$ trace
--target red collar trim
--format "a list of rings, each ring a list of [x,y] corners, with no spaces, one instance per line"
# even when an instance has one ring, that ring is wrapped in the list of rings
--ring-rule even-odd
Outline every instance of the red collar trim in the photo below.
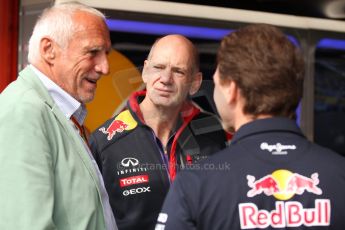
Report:
[[[146,90],[142,90],[144,91],[138,91],[133,93],[129,98],[129,104],[130,108],[137,116],[144,125],[145,123],[140,107],[138,101],[138,97],[145,96],[146,94]]]
[[[146,95],[146,90],[141,90],[143,91],[137,91],[131,94],[131,95],[129,98],[129,105],[131,109],[137,116],[140,120],[141,122],[145,124],[145,123],[138,101],[138,97],[145,97]],[[183,106],[180,114],[183,120],[183,123],[185,123],[185,121],[191,120],[194,116],[200,113],[200,109],[195,106],[191,101],[186,101]]]
[[[185,102],[181,110],[181,115],[183,122],[182,124],[177,131],[174,138],[172,145],[170,154],[169,167],[169,172],[170,180],[172,181],[175,179],[177,170],[176,169],[176,163],[177,165],[176,156],[176,151],[178,140],[183,131],[195,116],[199,114],[202,111],[194,105],[191,101],[186,101],[188,102]],[[137,116],[141,121],[141,122],[145,124],[141,110],[137,99],[142,96],[146,96],[146,90],[142,91],[139,91],[135,92],[130,96],[129,101],[129,105],[132,110]]]

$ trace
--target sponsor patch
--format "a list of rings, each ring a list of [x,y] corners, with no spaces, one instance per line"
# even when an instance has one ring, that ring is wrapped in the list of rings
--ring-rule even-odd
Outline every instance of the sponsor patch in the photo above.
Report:
[[[121,165],[124,167],[130,167],[130,166],[134,167],[138,165],[139,164],[139,160],[135,158],[131,157],[126,157],[128,158],[123,158],[121,161]]]
[[[283,155],[287,154],[287,151],[285,150],[295,150],[297,147],[294,145],[284,145],[280,143],[272,144],[274,145],[269,145],[268,143],[264,142],[260,144],[260,149],[263,150],[267,150],[273,154],[274,155]]]
[[[162,223],[166,223],[166,222],[168,218],[168,214],[164,213],[160,213],[158,217],[157,221]]]
[[[150,187],[151,186],[146,186],[148,187],[142,187],[136,188],[125,190],[123,191],[123,195],[126,196],[138,194],[142,193],[151,192]]]
[[[107,135],[107,140],[112,140],[112,139],[117,133],[121,133],[126,130],[130,130],[134,129],[137,125],[137,123],[131,115],[129,110],[124,110],[126,111],[121,112],[111,123],[108,127],[102,127],[98,130]]]
[[[145,183],[149,183],[149,179],[148,175],[137,175],[139,176],[135,176],[123,178],[122,177],[119,181],[120,183],[120,187],[125,187],[133,185]]]
[[[140,172],[147,172],[147,168],[144,165],[140,164],[139,160],[137,158],[131,157],[125,157],[127,158],[123,158],[116,166],[116,172],[118,176],[123,176],[129,174],[135,173],[136,174]]]
[[[157,220],[157,224],[156,225],[155,230],[163,230],[165,229],[165,225],[167,221],[168,217],[168,214],[164,213],[160,213]]]
[[[326,199],[316,199],[314,208],[304,208],[300,202],[294,201],[290,201],[286,202],[282,201],[276,201],[275,205],[275,209],[270,211],[266,210],[259,210],[256,204],[250,203],[243,203],[239,204],[239,212],[241,229],[248,229],[267,228],[271,227],[274,228],[297,227],[304,225],[305,226],[330,226],[330,219],[331,207],[330,200]]]
[[[305,192],[314,193],[312,194],[321,195],[323,191],[318,187],[319,181],[317,172],[313,173],[310,178],[297,173],[294,173],[288,170],[283,169],[279,169],[270,174],[256,180],[254,176],[250,175],[247,175],[248,186],[251,188],[246,195],[249,197],[253,197],[262,193],[268,196],[273,196],[279,200],[287,200],[291,198],[296,194],[301,195]]]
[[[256,180],[254,176],[250,175],[247,175],[247,182],[250,189],[247,193],[248,198],[260,195],[272,196],[280,201],[275,201],[275,210],[269,210],[261,209],[254,203],[242,203],[238,204],[241,229],[274,228],[297,227],[302,226],[329,226],[330,224],[331,203],[329,199],[315,199],[314,208],[304,207],[303,204],[297,201],[287,201],[297,194],[298,195],[302,195],[306,192],[318,195],[322,194],[322,189],[318,186],[319,182],[319,174],[316,172],[309,177],[283,169],[279,169],[268,175],[266,175]]]

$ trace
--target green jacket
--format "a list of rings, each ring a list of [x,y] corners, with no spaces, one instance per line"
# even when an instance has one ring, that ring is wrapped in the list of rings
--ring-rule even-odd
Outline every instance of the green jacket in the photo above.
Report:
[[[39,79],[29,67],[19,73],[18,79],[5,89],[0,96],[0,229],[9,230],[41,230],[45,229],[78,230],[92,229],[97,230],[105,229],[105,225],[98,179],[96,172],[81,140],[66,117],[57,106]]]

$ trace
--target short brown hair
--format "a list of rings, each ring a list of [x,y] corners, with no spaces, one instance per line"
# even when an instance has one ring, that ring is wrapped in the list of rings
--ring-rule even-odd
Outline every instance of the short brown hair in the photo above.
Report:
[[[270,25],[257,24],[244,27],[224,37],[219,48],[217,56],[217,62],[222,85],[232,80],[237,84],[245,101],[243,113],[255,116],[262,114],[277,116],[283,116],[294,117],[295,111],[302,96],[304,73],[304,62],[302,56],[299,51],[278,28]]]

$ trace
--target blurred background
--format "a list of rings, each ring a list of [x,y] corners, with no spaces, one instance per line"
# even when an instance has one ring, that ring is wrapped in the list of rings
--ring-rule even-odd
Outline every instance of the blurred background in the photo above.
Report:
[[[157,38],[166,34],[177,33],[185,35],[195,43],[199,50],[204,81],[201,89],[194,98],[204,109],[216,113],[212,97],[213,89],[212,77],[215,67],[215,55],[221,38],[228,33],[248,23],[267,23],[275,25],[281,28],[295,45],[301,48],[305,58],[307,71],[305,76],[304,95],[300,106],[297,111],[298,117],[297,122],[305,134],[310,140],[333,149],[345,156],[345,0],[266,0],[176,1],[132,0],[81,0],[82,3],[98,8],[107,15],[107,23],[110,30],[113,50],[109,56],[110,68],[110,73],[99,82],[95,100],[87,105],[89,112],[86,122],[87,127],[92,131],[115,113],[123,108],[130,93],[139,89],[143,89],[140,73],[144,61],[152,44]],[[44,8],[53,4],[53,0],[1,0],[0,17],[0,46],[3,53],[0,57],[0,92],[12,81],[16,79],[18,71],[27,66],[27,43],[32,31],[35,21]]]

